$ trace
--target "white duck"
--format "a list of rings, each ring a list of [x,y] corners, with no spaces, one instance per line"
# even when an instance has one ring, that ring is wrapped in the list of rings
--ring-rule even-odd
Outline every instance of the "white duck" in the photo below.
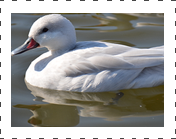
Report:
[[[129,47],[124,45],[101,42],[86,41],[80,42],[76,42],[76,38],[75,29],[71,22],[62,16],[58,14],[51,14],[40,18],[36,21],[35,21],[30,30],[28,39],[23,45],[16,49],[12,51],[11,55],[15,55],[37,47],[46,47],[49,51],[43,54],[33,61],[27,70],[25,78],[28,83],[34,86],[51,89],[58,90],[72,91],[83,92],[98,92],[119,90],[123,89],[138,88],[151,87],[160,85],[164,83],[164,46],[157,47],[148,49],[141,49]]]

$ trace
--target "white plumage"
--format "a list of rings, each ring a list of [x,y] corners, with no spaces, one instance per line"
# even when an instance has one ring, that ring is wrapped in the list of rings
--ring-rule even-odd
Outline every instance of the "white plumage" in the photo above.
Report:
[[[91,41],[79,42],[76,43],[76,37],[74,28],[70,21],[58,14],[54,14],[52,15],[48,15],[41,18],[36,21],[31,28],[31,29],[28,37],[33,39],[35,43],[39,44],[40,47],[47,47],[49,51],[43,54],[33,61],[29,67],[26,73],[26,81],[32,85],[44,88],[47,88],[57,90],[61,90],[83,92],[98,92],[109,91],[133,88],[138,88],[151,87],[163,84],[164,82],[164,46],[156,47],[148,49],[141,49],[129,47],[124,45],[101,42],[95,42]],[[17,50],[13,50],[12,55],[17,54]],[[49,29],[45,32],[42,32],[43,28]]]

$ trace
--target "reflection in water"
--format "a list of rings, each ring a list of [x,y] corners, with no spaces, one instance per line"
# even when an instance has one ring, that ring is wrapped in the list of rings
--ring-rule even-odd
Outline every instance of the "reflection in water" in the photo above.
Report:
[[[34,126],[45,127],[67,127],[76,126],[79,122],[78,110],[77,109],[75,106],[66,106],[62,105],[48,104],[43,104],[39,105],[16,105],[13,107],[21,108],[25,108],[30,110],[33,114],[33,116],[27,121]]]
[[[28,105],[16,105],[13,107],[30,109],[33,114],[33,116],[27,121],[34,126],[75,126],[79,124],[80,117],[96,117],[103,118],[107,121],[118,121],[122,119],[120,118],[127,117],[131,117],[152,116],[159,115],[163,114],[164,108],[164,96],[163,92],[164,90],[164,86],[160,86],[151,88],[140,89],[122,90],[119,92],[113,92],[91,93],[68,92],[62,91],[58,91],[38,88],[26,83],[29,90],[31,90],[33,95],[37,98],[43,98],[43,102],[47,102],[50,104]]]
[[[135,14],[123,14],[125,13],[117,14],[105,13],[103,14],[92,14],[92,18],[97,19],[99,22],[99,24],[90,25],[86,26],[77,27],[76,30],[98,30],[100,32],[110,32],[123,31],[135,29],[135,27],[144,26],[149,26],[147,25],[156,26],[164,26],[164,24],[156,23],[155,24],[152,20],[152,17],[162,17],[160,18],[164,17],[163,13],[149,14],[139,14],[141,13]],[[135,24],[134,24],[131,22],[137,20],[142,17],[146,17],[151,18],[151,21],[149,22],[139,22]],[[154,22],[156,20],[153,18]]]
[[[138,18],[138,17],[132,15],[124,14],[107,14],[109,13],[106,14],[92,15],[93,18],[97,19],[100,23],[96,25],[87,26],[83,26],[75,29],[78,30],[97,30],[101,32],[122,31],[134,29],[133,24],[132,26],[132,22],[131,24],[130,21],[135,20],[139,19]]]

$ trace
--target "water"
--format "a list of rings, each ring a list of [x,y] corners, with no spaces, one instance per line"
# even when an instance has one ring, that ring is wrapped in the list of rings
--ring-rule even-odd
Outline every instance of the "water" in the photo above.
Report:
[[[65,126],[98,127],[102,126],[106,127],[133,126],[140,126],[144,127],[149,126],[164,126],[164,86],[160,86],[151,88],[134,89],[126,90],[121,90],[113,92],[87,93],[82,93],[58,91],[37,88],[25,83],[24,79],[26,70],[31,62],[32,61],[41,54],[47,51],[44,47],[43,49],[37,49],[12,57],[11,71],[12,83],[12,92],[11,99],[12,103],[11,114],[11,126],[14,127],[49,126]],[[102,41],[124,44],[133,47],[147,48],[162,45],[164,44],[164,15],[160,13],[158,14],[105,14],[94,14],[61,14],[72,22],[76,29],[77,41],[91,41],[89,40]],[[44,14],[12,14],[12,22],[11,26],[12,32],[12,49],[14,49],[22,44],[27,38],[28,32],[33,22]]]

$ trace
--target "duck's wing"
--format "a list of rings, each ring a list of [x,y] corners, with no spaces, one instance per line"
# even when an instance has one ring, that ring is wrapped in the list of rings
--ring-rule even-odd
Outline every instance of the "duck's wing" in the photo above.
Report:
[[[69,66],[66,70],[66,74],[69,76],[76,76],[84,74],[91,73],[101,72],[105,70],[115,71],[116,70],[127,70],[144,69],[142,68],[157,66],[163,64],[164,60],[163,51],[164,53],[163,49],[144,49],[132,48],[127,46],[119,45],[120,46],[114,45],[108,45],[108,47],[94,47],[80,50],[76,51],[72,54],[77,56],[77,58],[72,59],[70,62]]]
[[[160,65],[164,63],[164,50],[158,47],[157,48],[149,49],[135,49],[124,53],[117,56],[118,57],[122,57],[124,61],[129,63],[133,65],[132,69],[133,68],[143,68],[156,66]],[[129,67],[124,67],[127,68]],[[130,66],[129,68],[131,68]]]

